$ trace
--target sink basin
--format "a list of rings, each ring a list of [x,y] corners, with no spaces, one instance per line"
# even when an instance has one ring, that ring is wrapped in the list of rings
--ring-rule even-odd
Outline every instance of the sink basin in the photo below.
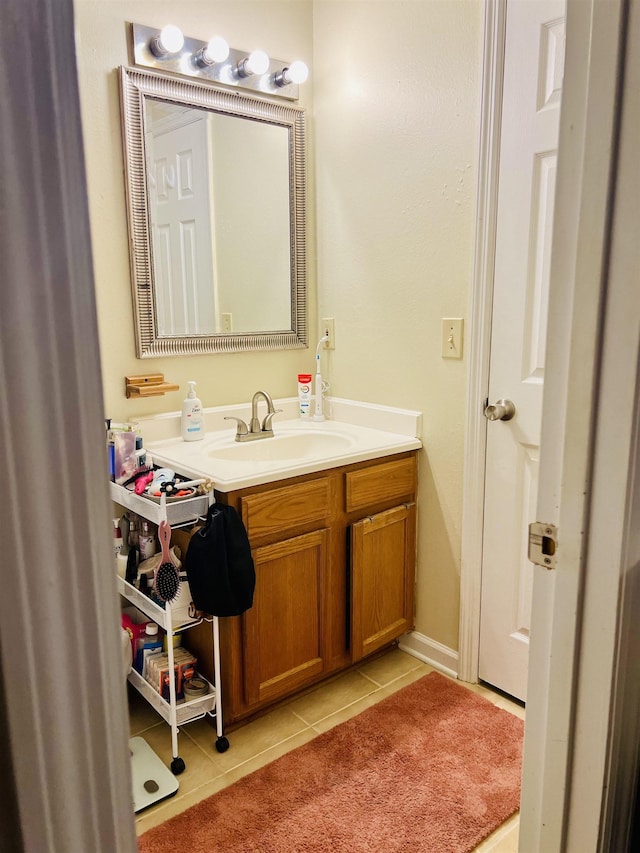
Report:
[[[273,437],[245,442],[239,442],[227,439],[221,446],[214,446],[204,452],[212,459],[251,462],[260,461],[285,461],[311,459],[342,454],[355,444],[351,437],[334,433],[306,433],[277,434]]]

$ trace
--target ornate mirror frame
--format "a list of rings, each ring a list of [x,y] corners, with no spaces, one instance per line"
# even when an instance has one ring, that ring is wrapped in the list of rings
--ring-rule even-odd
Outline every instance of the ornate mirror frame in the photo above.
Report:
[[[304,109],[290,105],[270,102],[203,84],[121,66],[120,72],[121,111],[127,210],[129,232],[132,293],[137,354],[138,358],[300,348],[307,346],[306,223],[305,126]],[[147,95],[177,104],[196,107],[282,126],[288,130],[289,154],[291,328],[280,331],[214,334],[203,336],[159,336],[154,295],[154,280],[144,139],[145,133],[144,101]]]

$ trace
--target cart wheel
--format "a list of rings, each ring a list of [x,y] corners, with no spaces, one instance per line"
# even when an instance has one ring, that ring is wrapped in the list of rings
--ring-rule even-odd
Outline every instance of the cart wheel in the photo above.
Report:
[[[215,748],[219,753],[223,753],[227,751],[229,747],[229,743],[228,739],[224,736],[220,736],[215,743]]]
[[[175,757],[171,763],[171,770],[174,775],[180,775],[185,769],[185,764],[184,760],[180,757]]]

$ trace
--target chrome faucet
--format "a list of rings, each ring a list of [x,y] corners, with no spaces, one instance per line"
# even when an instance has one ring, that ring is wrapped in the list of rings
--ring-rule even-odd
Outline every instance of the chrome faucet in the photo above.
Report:
[[[260,390],[253,395],[251,406],[251,419],[248,427],[243,419],[235,417],[225,417],[225,419],[234,420],[237,422],[235,441],[247,441],[266,438],[274,436],[272,425],[273,416],[283,410],[276,410],[271,397],[266,391]],[[267,413],[261,425],[258,415],[258,405],[260,397],[264,399],[267,405]]]

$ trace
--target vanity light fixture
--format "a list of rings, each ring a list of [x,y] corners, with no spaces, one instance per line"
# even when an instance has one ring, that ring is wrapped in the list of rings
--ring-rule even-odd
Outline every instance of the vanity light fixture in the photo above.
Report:
[[[263,50],[254,50],[248,56],[237,63],[235,72],[239,78],[246,78],[255,75],[262,75],[268,71],[270,64],[269,56]]]
[[[229,45],[225,39],[219,36],[216,36],[209,40],[206,46],[199,49],[196,53],[194,58],[196,64],[200,67],[207,67],[217,63],[223,62],[228,58],[230,51]]]
[[[149,48],[155,57],[162,59],[176,54],[180,52],[184,45],[184,36],[181,30],[175,25],[167,25],[156,35],[149,41]]]
[[[299,84],[305,82],[310,72],[303,61],[288,62],[270,58],[264,50],[242,51],[231,48],[220,35],[206,41],[184,36],[177,26],[171,25],[159,29],[133,23],[129,27],[134,65],[171,73],[235,89],[244,89],[260,95],[273,96],[293,101],[299,98]]]
[[[308,78],[309,70],[306,64],[300,60],[295,60],[290,66],[285,67],[274,75],[274,82],[278,87],[282,87],[293,84],[303,84]]]

